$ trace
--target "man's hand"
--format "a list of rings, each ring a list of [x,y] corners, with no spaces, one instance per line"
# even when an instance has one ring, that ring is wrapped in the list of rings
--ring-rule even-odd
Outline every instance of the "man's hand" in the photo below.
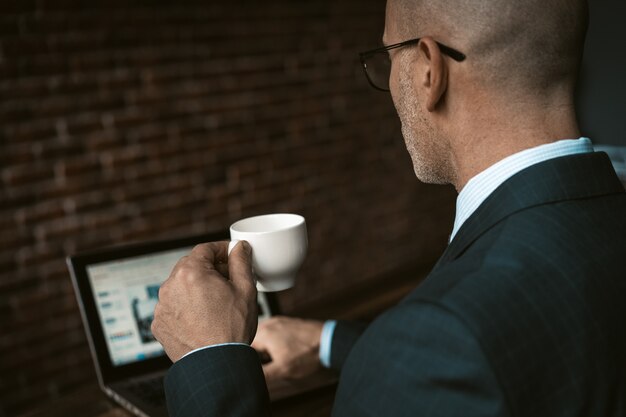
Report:
[[[306,378],[322,368],[319,359],[319,346],[323,323],[319,321],[276,316],[261,322],[252,345],[259,352],[268,354],[272,361],[262,366],[269,386],[280,380],[296,380]]]
[[[258,320],[255,278],[251,268],[251,246],[244,240],[235,246],[229,257],[228,253],[228,242],[214,242],[197,245],[188,256],[183,257],[174,267],[169,277],[159,288],[159,300],[154,312],[154,317],[151,327],[153,335],[163,346],[170,359],[175,362],[191,350],[205,346],[230,342],[250,343],[254,338]]]

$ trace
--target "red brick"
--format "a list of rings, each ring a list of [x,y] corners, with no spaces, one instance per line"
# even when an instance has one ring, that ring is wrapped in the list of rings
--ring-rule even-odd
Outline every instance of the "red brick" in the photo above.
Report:
[[[15,221],[21,225],[28,225],[63,217],[65,213],[61,200],[50,200],[31,206],[23,207],[15,211]]]
[[[0,36],[11,36],[18,35],[20,31],[20,24],[19,20],[14,17],[16,16],[8,15],[2,15],[0,18]]]
[[[123,146],[125,141],[123,136],[112,130],[103,130],[89,133],[81,136],[81,139],[87,152],[92,152],[96,155],[100,156],[102,150],[116,149]]]
[[[29,121],[12,125],[0,127],[4,130],[4,136],[8,142],[27,142],[31,143],[41,139],[47,139],[55,136],[56,132],[56,128],[53,120],[44,120],[42,121]]]
[[[95,175],[102,167],[99,159],[97,155],[93,154],[87,156],[83,155],[72,158],[67,158],[56,163],[55,166],[55,173],[65,178],[79,176],[87,174]]]
[[[18,165],[3,169],[2,176],[3,182],[8,186],[18,186],[27,183],[40,181],[51,177],[53,173],[51,167],[49,166],[38,164],[26,164],[22,165]]]
[[[35,162],[35,156],[32,148],[32,144],[28,143],[19,143],[17,144],[7,144],[3,147],[3,151],[0,155],[0,161],[2,161],[2,166],[17,165],[31,164]]]
[[[3,53],[6,59],[14,59],[20,56],[27,55],[46,54],[49,50],[45,37],[42,37],[30,35],[22,35],[20,36],[9,36],[3,37]]]
[[[17,99],[22,100],[26,98],[41,98],[47,91],[46,79],[23,79],[21,80],[8,80],[0,81],[0,94],[8,99]],[[6,100],[2,105],[3,109],[7,107],[13,107],[16,105],[16,101],[12,101]]]
[[[0,139],[5,145],[0,153],[0,315],[8,319],[0,323],[0,358],[7,351],[23,351],[15,368],[16,390],[0,384],[0,414],[21,414],[35,401],[44,401],[95,379],[63,256],[67,253],[131,241],[170,237],[225,227],[242,216],[274,211],[303,212],[310,227],[310,252],[298,286],[283,298],[288,311],[309,302],[312,290],[326,296],[376,275],[419,254],[426,263],[437,257],[437,241],[444,242],[453,211],[453,195],[416,185],[390,99],[369,88],[356,59],[357,51],[377,46],[383,21],[384,2],[330,2],[196,3],[131,7],[121,0],[86,4],[79,0],[26,1],[12,6],[21,16],[0,16],[0,42],[4,59],[0,61]],[[363,256],[372,245],[384,242],[391,250],[385,261]],[[433,211],[445,212],[448,218],[432,221]],[[326,241],[330,234],[336,243],[331,254]],[[412,239],[412,230],[420,230],[421,239]]]
[[[40,244],[40,245],[28,247],[24,247],[17,251],[15,255],[18,265],[24,265],[41,264],[53,261],[58,262],[63,259],[64,255],[63,250],[61,247],[54,245],[44,245]]]

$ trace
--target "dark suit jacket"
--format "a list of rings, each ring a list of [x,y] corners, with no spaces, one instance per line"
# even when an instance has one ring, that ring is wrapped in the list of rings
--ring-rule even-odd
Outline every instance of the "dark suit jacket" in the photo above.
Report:
[[[367,327],[339,321],[333,336],[331,362],[341,373],[333,414],[337,416],[600,416],[626,416],[626,195],[605,154],[598,153],[563,157],[537,164],[516,174],[495,190],[465,223],[427,279],[406,298]],[[186,357],[171,368],[166,379],[167,403],[172,416],[269,416],[268,398],[261,367],[254,350],[243,345],[211,348]]]

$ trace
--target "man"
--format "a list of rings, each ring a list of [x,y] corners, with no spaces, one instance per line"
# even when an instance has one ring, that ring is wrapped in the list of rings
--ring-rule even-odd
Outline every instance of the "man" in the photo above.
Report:
[[[605,154],[594,153],[588,139],[580,137],[572,101],[588,17],[584,0],[388,0],[384,40],[391,65],[387,86],[368,61],[381,51],[363,54],[370,82],[379,89],[389,88],[402,123],[402,132],[418,178],[429,183],[452,183],[460,193],[450,245],[426,280],[405,299],[366,327],[344,322],[319,322],[278,317],[260,326],[253,346],[270,354],[273,360],[262,368],[255,350],[248,346],[255,337],[256,322],[254,281],[250,266],[250,247],[241,242],[228,258],[225,242],[200,245],[178,264],[161,290],[152,328],[174,363],[165,381],[169,411],[174,416],[260,416],[270,414],[265,379],[297,378],[317,370],[321,361],[342,372],[333,411],[334,416],[626,416],[626,284],[623,257],[626,252],[626,195]]]

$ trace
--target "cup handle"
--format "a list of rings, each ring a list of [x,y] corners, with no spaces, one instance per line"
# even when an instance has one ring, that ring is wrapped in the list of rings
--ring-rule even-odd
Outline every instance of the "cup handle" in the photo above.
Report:
[[[231,240],[228,246],[228,255],[230,255],[230,254],[236,245],[239,241],[240,240],[234,239],[232,240]]]

